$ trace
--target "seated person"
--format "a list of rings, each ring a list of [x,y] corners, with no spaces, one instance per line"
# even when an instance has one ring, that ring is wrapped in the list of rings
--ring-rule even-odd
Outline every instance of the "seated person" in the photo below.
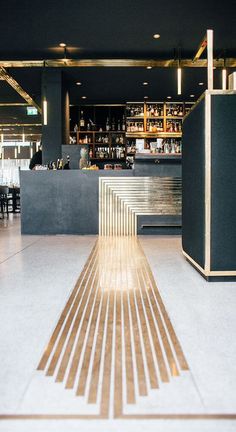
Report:
[[[31,170],[33,170],[34,169],[36,165],[42,165],[42,145],[40,144],[39,150],[34,154],[30,161],[29,168]]]

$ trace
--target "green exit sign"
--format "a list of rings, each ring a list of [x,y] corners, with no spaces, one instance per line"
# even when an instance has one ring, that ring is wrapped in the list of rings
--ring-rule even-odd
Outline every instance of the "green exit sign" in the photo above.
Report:
[[[38,113],[38,112],[37,108],[33,107],[27,107],[27,115],[37,115]]]

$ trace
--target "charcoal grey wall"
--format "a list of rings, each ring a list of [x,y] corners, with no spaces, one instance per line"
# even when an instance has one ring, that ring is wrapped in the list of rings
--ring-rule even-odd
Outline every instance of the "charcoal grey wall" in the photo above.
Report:
[[[46,69],[42,75],[42,108],[43,106],[43,101],[47,100],[47,125],[42,124],[42,134],[43,156],[43,164],[47,164],[51,161],[55,161],[59,158],[61,158],[61,145],[64,144],[65,134],[64,130],[66,125],[66,120],[62,119],[67,115],[67,111],[65,107],[66,99],[62,85],[62,71],[53,69],[55,70]]]

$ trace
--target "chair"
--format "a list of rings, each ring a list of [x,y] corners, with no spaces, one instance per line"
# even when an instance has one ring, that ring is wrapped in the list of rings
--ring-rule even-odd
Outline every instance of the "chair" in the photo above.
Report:
[[[9,195],[8,197],[9,191],[9,190],[8,186],[1,186],[0,184],[0,205],[2,216],[3,219],[5,210],[7,214],[7,219],[9,216],[9,209],[8,205],[9,201]]]

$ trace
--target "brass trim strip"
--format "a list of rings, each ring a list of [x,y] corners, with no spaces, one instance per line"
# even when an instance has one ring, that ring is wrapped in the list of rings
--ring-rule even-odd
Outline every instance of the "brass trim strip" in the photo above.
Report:
[[[85,394],[85,389],[88,377],[89,366],[90,362],[92,349],[94,341],[95,330],[96,326],[96,322],[98,315],[99,309],[102,302],[101,299],[102,299],[101,292],[98,292],[97,295],[95,305],[93,310],[91,323],[90,326],[88,338],[86,342],[86,347],[85,352],[83,356],[83,361],[80,373],[77,389],[76,394],[77,396],[81,396]],[[98,283],[99,285],[99,280]]]
[[[133,363],[133,358],[131,344],[131,343],[130,320],[128,308],[128,300],[127,293],[124,289],[123,294],[123,302],[124,324],[125,347],[125,359],[126,381],[126,385],[127,403],[130,404],[134,404],[136,399],[135,398],[134,376]]]
[[[32,98],[19,84],[6,70],[3,66],[0,66],[0,78],[6,81],[23,99],[25,99],[28,104],[33,106],[37,108],[37,109],[40,114],[42,112],[41,108]]]
[[[87,271],[88,271],[91,264],[91,260],[94,259],[98,245],[97,240],[85,264],[83,269],[73,290],[62,312],[58,322],[53,333],[45,350],[38,366],[36,370],[44,370],[51,354],[62,327],[65,321],[67,315],[80,287],[80,285],[86,276]]]
[[[205,263],[204,268],[205,272],[209,272],[211,267],[211,206],[211,96],[206,90],[205,97]]]
[[[98,278],[98,267],[96,263],[96,268],[92,272],[90,276],[90,280],[88,284],[91,288],[89,294],[86,292],[87,297],[89,297],[81,327],[73,356],[73,360],[72,361],[67,379],[65,389],[73,389],[74,385],[83,347],[84,343],[86,337],[87,327],[92,309],[95,301],[94,296],[96,297],[96,293],[95,286],[97,282]],[[83,304],[77,316],[77,320],[76,324],[74,328],[73,341],[73,346],[78,332],[78,327],[81,321],[83,310]]]
[[[160,342],[159,340],[159,336],[157,332],[153,316],[149,303],[148,297],[148,293],[145,286],[145,279],[142,274],[140,269],[138,269],[139,278],[140,282],[142,296],[145,307],[147,314],[149,323],[149,327],[151,332],[153,343],[154,348],[157,362],[161,379],[162,382],[169,382],[169,378],[165,361],[163,355]]]
[[[174,59],[169,59],[165,60],[159,59],[53,59],[55,60],[46,59],[44,60],[0,60],[0,67],[7,68],[29,67],[31,68],[35,67],[37,68],[58,67],[62,68],[75,67],[145,67],[149,66],[163,68],[178,68],[178,60]],[[198,59],[194,61],[193,59],[181,59],[181,68],[194,68],[199,67],[203,68],[207,67],[207,59]],[[236,58],[225,58],[214,59],[214,66],[218,68],[224,67],[231,68],[236,68]]]
[[[96,344],[95,353],[93,364],[93,367],[91,375],[90,386],[88,398],[88,403],[93,404],[97,402],[99,373],[101,366],[102,351],[102,347],[104,335],[105,319],[107,311],[108,298],[108,294],[106,290],[103,295],[102,306],[100,317],[99,325]]]
[[[150,267],[147,260],[146,261],[145,265],[147,272],[147,274],[152,284],[153,291],[155,295],[156,299],[157,302],[164,320],[166,328],[167,328],[173,347],[174,345],[176,355],[180,366],[182,370],[189,370],[189,368],[180,344],[173,327],[159,292]],[[142,248],[140,244],[139,244],[140,247],[142,251]]]
[[[207,35],[205,35],[202,40],[195,55],[193,59],[193,63],[194,62],[199,59],[202,54],[207,46]]]
[[[70,329],[75,316],[76,316],[76,320],[72,328],[72,333],[71,331],[70,337],[66,345],[66,349],[61,362],[58,373],[57,381],[61,381],[61,376],[65,377],[64,376],[66,368],[68,362],[72,347],[71,339],[75,338],[77,331],[77,326],[79,322],[78,315],[83,312],[83,308],[86,303],[87,298],[89,294],[88,290],[86,289],[88,281],[91,281],[95,271],[93,267],[88,280],[84,280],[81,285],[81,288],[68,316],[66,323],[60,336],[53,355],[48,367],[46,374],[48,376],[52,376],[54,373],[60,357],[68,335]],[[96,264],[96,256],[94,261]],[[79,307],[78,313],[77,311],[78,305]],[[81,297],[83,294],[82,300],[81,302]]]
[[[207,276],[236,276],[236,270],[228,271],[206,271],[191,257],[182,249],[182,252],[185,257],[204,275]]]
[[[142,415],[138,414],[132,415],[122,414],[116,418],[123,419],[148,419],[185,420],[236,420],[236,414],[225,414],[221,413],[215,414],[185,414],[181,413],[177,414],[168,414],[161,414],[146,415]],[[5,421],[28,420],[73,420],[86,419],[91,420],[104,419],[99,415],[88,415],[66,414],[4,414],[0,416],[0,421]]]
[[[101,408],[100,412],[102,417],[109,417],[109,409],[111,385],[111,373],[112,351],[112,343],[114,335],[113,334],[114,307],[114,293],[113,289],[110,293],[109,297],[108,318],[107,322],[106,345],[104,363],[103,379],[102,386]]]

